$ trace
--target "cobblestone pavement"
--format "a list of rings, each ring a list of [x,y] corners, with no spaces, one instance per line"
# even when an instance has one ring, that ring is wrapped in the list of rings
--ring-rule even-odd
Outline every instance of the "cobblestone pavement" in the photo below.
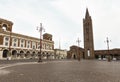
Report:
[[[105,61],[91,60],[83,60],[79,61],[71,60],[67,61],[67,60],[65,61],[45,61],[41,63],[34,62],[24,63],[17,63],[5,65],[9,67],[1,66],[0,69],[0,82],[120,82],[120,62],[115,61],[109,62]],[[2,68],[3,67],[5,68]]]

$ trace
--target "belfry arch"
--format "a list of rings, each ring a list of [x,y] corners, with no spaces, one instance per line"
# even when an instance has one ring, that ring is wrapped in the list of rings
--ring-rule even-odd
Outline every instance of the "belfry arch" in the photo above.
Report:
[[[0,30],[8,31],[12,31],[12,27],[13,23],[10,21],[3,19],[0,18]]]

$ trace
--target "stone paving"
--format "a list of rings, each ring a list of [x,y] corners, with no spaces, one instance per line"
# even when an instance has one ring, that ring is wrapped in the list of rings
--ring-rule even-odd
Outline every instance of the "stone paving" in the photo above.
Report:
[[[68,60],[64,61],[47,61],[40,63],[34,62],[24,63],[18,63],[17,65],[11,66],[14,64],[9,65],[9,67],[4,68],[0,69],[0,82],[120,82],[120,61],[115,61],[109,62],[105,61],[91,60],[80,60],[82,61],[71,60],[67,61]]]

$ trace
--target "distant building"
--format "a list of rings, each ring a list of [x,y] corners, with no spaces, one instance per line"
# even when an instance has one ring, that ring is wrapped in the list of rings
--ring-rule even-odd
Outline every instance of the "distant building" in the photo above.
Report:
[[[84,51],[84,49],[74,45],[72,47],[71,45],[69,52],[68,50],[67,55],[68,53],[67,58],[70,59],[72,58],[72,59],[85,58]]]
[[[28,58],[37,58],[39,53],[41,52],[39,52],[40,48],[40,39],[38,38],[33,37],[25,35],[12,32],[12,27],[13,23],[10,21],[3,19],[0,18],[0,59],[7,59],[5,58],[11,57],[13,59]],[[54,57],[54,41],[52,39],[52,35],[47,33],[45,33],[44,35],[43,33],[42,48],[42,58],[48,58],[53,59]],[[11,54],[9,56],[9,52],[10,50]]]
[[[111,59],[116,58],[118,60],[120,60],[120,49],[115,49],[117,48],[113,49],[108,50],[110,51],[106,50],[95,50],[95,57],[98,58],[105,59],[103,58],[108,58],[108,56],[111,56]]]
[[[67,50],[58,49],[54,49],[55,60],[56,59],[66,59],[67,57]]]

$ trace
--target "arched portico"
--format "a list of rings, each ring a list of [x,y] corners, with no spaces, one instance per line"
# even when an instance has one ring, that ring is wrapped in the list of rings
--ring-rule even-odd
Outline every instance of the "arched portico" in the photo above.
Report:
[[[36,54],[34,50],[31,55],[31,58],[35,58]]]
[[[29,58],[30,56],[30,51],[27,51],[25,55],[26,58]]]
[[[2,56],[3,58],[7,58],[7,56],[9,51],[6,49],[4,50],[3,51],[3,55]]]
[[[23,58],[25,57],[24,51],[21,50],[20,53],[20,57]]]
[[[17,52],[18,51],[14,50],[12,52],[12,58],[16,58],[17,56]]]

